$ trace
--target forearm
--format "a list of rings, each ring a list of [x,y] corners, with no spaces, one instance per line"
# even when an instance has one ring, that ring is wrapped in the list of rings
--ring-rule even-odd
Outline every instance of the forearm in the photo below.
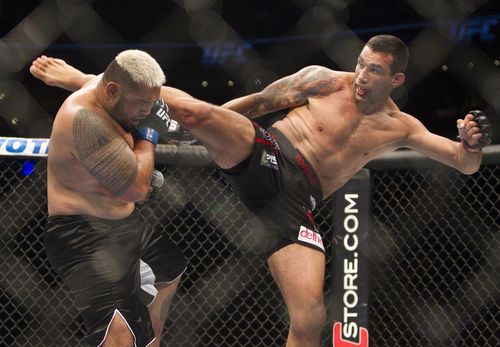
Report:
[[[466,143],[462,142],[460,143],[456,143],[457,149],[456,163],[457,167],[456,168],[465,174],[472,174],[478,171],[480,167],[482,160],[482,151],[473,151],[464,144]]]
[[[223,106],[246,116],[252,119],[263,115],[282,110],[301,106],[307,104],[310,98],[320,97],[334,93],[337,77],[333,71],[319,66],[309,66],[292,75],[284,77],[270,84],[261,91],[250,95],[235,99],[223,105]]]
[[[121,197],[125,200],[135,202],[144,201],[148,196],[151,190],[150,186],[152,174],[154,167],[154,151],[155,147],[151,142],[144,140],[136,140],[134,146],[133,152],[136,159],[137,173],[133,182],[127,190]]]
[[[424,149],[420,148],[419,151],[430,158],[452,167],[465,174],[473,174],[479,170],[482,160],[482,154],[480,150],[474,152],[466,148],[464,144],[460,142],[456,142],[448,139],[440,138],[436,137],[436,142]]]
[[[479,170],[482,158],[482,155],[479,149],[467,149],[463,143],[450,140],[450,139],[434,134],[425,130],[409,136],[403,143],[403,146],[414,150],[434,160],[456,169],[465,174],[471,174]]]

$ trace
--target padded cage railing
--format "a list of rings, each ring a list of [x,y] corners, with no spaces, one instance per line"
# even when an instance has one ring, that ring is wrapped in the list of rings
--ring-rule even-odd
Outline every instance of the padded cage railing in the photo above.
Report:
[[[370,281],[371,287],[369,312],[370,346],[500,346],[500,233],[499,229],[500,146],[490,146],[485,152],[483,165],[478,173],[468,176],[427,160],[412,152],[398,152],[371,163],[372,187],[372,239],[368,253],[371,270]],[[186,254],[189,265],[171,309],[162,341],[165,346],[284,346],[288,325],[286,310],[258,247],[265,235],[249,226],[247,212],[216,171],[202,147],[186,147],[158,146],[157,166],[165,176],[165,184],[149,203],[138,207],[146,220],[170,235]],[[46,158],[4,157],[0,159],[0,187],[2,195],[0,210],[0,270],[0,346],[80,346],[83,333],[82,324],[62,284],[50,267],[45,256],[42,241],[43,227],[46,217]],[[319,205],[316,219],[323,234],[328,257],[325,298],[329,312],[336,295],[330,289],[333,233],[331,204],[329,199]],[[322,338],[322,346],[331,346],[332,324],[329,320]]]

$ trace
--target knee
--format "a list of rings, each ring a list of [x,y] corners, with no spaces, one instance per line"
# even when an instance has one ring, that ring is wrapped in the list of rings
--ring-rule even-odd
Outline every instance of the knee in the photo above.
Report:
[[[291,325],[290,327],[292,332],[295,336],[301,336],[316,335],[320,334],[323,329],[326,322],[326,309],[324,303],[321,301],[316,301],[316,302],[305,305],[298,309],[293,311],[290,315]]]

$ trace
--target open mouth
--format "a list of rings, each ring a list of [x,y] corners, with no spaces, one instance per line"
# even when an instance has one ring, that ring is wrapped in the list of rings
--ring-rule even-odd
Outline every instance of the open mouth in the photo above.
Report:
[[[363,88],[358,85],[356,85],[356,94],[361,97],[365,99],[369,92],[367,89]]]

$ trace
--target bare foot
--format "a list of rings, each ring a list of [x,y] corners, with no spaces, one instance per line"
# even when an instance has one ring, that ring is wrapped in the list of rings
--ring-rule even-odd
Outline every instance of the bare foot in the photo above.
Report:
[[[56,58],[48,57],[43,55],[35,59],[30,67],[30,73],[35,77],[39,79],[49,86],[59,87],[71,91],[75,91],[79,89],[87,82],[95,76],[93,75],[85,74],[81,71],[66,63],[64,60]]]

